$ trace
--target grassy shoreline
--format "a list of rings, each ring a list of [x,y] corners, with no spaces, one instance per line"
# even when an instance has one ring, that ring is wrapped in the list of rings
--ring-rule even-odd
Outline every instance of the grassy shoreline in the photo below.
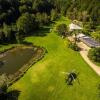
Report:
[[[16,46],[16,44],[10,44],[6,45],[0,45],[0,53],[2,53]]]

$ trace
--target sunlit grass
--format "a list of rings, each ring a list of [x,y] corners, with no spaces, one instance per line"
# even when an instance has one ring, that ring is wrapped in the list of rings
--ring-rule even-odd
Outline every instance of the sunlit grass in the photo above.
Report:
[[[97,93],[98,93],[97,86],[99,84],[100,78],[95,73],[86,63],[82,58],[78,52],[73,51],[67,47],[67,40],[60,37],[54,32],[49,33],[49,31],[48,30],[47,36],[42,37],[36,36],[27,37],[25,40],[29,42],[31,42],[36,45],[41,46],[47,49],[48,53],[46,53],[45,57],[40,61],[31,67],[23,77],[9,88],[9,90],[11,90],[15,89],[21,91],[21,93],[19,97],[19,100],[99,100]],[[73,86],[68,86],[65,82],[65,78],[64,80],[65,75],[61,73],[64,72],[69,72],[73,70],[75,70],[81,74],[79,74],[80,86],[77,81],[75,81]],[[56,22],[57,24],[63,22],[67,24],[69,23],[69,21],[62,19],[61,19]]]

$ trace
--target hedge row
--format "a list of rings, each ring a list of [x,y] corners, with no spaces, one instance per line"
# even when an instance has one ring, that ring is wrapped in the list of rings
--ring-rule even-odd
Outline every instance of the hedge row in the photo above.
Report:
[[[80,49],[76,43],[68,41],[68,47],[75,51],[79,51]]]

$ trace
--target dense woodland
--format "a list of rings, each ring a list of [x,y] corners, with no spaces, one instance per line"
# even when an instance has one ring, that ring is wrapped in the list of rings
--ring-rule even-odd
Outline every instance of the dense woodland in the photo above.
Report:
[[[41,26],[46,25],[53,21],[60,16],[66,16],[70,18],[72,20],[76,19],[80,21],[85,25],[85,29],[86,29],[84,32],[88,33],[91,29],[96,31],[91,33],[91,36],[98,40],[100,40],[100,4],[100,0],[0,0],[0,44],[7,43],[11,43],[20,42],[23,36],[29,35],[31,33],[35,34],[35,32],[33,32],[41,27]]]

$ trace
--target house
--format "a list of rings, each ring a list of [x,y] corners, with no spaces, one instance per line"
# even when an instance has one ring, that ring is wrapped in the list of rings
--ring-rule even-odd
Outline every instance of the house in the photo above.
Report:
[[[69,26],[69,30],[71,31],[78,30],[82,30],[83,28],[73,23],[72,22]]]
[[[88,46],[92,48],[95,47],[100,47],[100,42],[98,42],[92,38],[81,33],[82,34],[78,34],[77,36],[77,40],[78,39]]]

